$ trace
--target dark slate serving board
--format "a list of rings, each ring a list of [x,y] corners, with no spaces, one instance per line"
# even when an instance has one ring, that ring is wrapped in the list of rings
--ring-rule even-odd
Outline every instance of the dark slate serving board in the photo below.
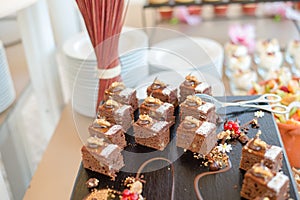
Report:
[[[182,200],[190,200],[197,199],[194,189],[194,178],[199,174],[209,170],[201,164],[201,159],[195,159],[192,152],[183,152],[183,150],[175,146],[175,132],[178,122],[171,130],[172,144],[162,152],[156,152],[150,155],[142,154],[143,159],[136,159],[133,157],[127,157],[127,154],[124,154],[124,158],[126,167],[124,171],[119,173],[116,181],[111,181],[109,177],[84,169],[81,164],[73,189],[71,200],[80,200],[90,193],[85,184],[88,179],[94,177],[100,180],[98,188],[113,188],[120,191],[124,189],[122,185],[125,178],[129,176],[134,176],[136,171],[141,164],[149,158],[158,156],[167,157],[172,160],[174,160],[173,164],[175,172],[175,199]],[[231,200],[240,199],[240,191],[242,184],[243,174],[239,169],[239,165],[242,145],[238,142],[232,143],[233,149],[229,155],[233,167],[228,172],[203,177],[199,183],[201,193],[204,199],[212,199],[216,200],[221,199]],[[150,172],[143,173],[146,183],[143,190],[143,195],[147,200],[170,199],[171,197],[172,177],[170,167],[163,161],[157,161],[148,165],[145,169]],[[282,146],[282,142],[280,138],[279,133],[272,114],[265,111],[265,116],[259,119],[260,129],[262,132],[261,139],[265,141],[269,144]],[[226,108],[226,118],[235,120],[237,117],[242,125],[254,118],[255,109],[250,109],[234,107]],[[292,174],[290,166],[287,162],[287,158],[284,151],[283,169],[282,172],[290,177],[290,197],[294,199],[298,199],[295,184],[292,178]],[[124,150],[130,152],[145,153],[154,151],[150,148],[145,147],[138,145],[130,145]],[[226,97],[227,101],[247,100],[255,97],[244,96],[242,97]],[[257,133],[257,129],[250,128],[248,135],[250,139]],[[131,136],[132,128],[126,138],[129,143],[134,143],[134,138]],[[159,169],[151,172],[151,167],[156,167],[161,166]],[[221,123],[217,130],[222,130]]]

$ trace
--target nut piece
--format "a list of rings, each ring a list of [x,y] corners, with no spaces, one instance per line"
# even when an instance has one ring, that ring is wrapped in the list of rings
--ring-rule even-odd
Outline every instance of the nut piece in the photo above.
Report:
[[[148,124],[152,123],[152,118],[150,116],[146,114],[143,114],[139,116],[139,118],[142,122],[144,124]]]
[[[262,147],[260,148],[265,150],[267,147],[267,146],[266,142],[262,141],[259,136],[261,135],[261,131],[259,130],[255,137],[254,141],[253,142],[254,145],[258,147]]]
[[[190,96],[187,96],[186,100],[188,104],[190,103],[194,104],[193,103],[199,106],[203,104],[201,103],[203,103],[201,98],[193,95],[188,95]]]
[[[105,102],[105,106],[108,108],[118,108],[119,107],[119,103],[111,99],[110,99]]]
[[[268,179],[272,178],[274,176],[273,174],[267,167],[263,166],[263,164],[260,166],[256,167],[253,169],[253,173],[257,176],[260,176],[267,180]]]
[[[111,125],[111,123],[106,120],[107,119],[101,118],[99,119],[95,119],[93,123],[94,125],[102,127],[110,127]]]
[[[125,89],[125,84],[122,82],[113,82],[111,85],[112,88],[120,88]]]
[[[152,97],[153,96],[150,96],[146,98],[145,101],[147,104],[162,105],[162,103],[160,99]]]
[[[185,119],[185,121],[189,122],[196,125],[198,128],[200,125],[201,121],[191,116],[186,116]]]
[[[196,84],[198,83],[198,80],[196,76],[190,75],[188,75],[184,78],[188,81],[193,82]]]

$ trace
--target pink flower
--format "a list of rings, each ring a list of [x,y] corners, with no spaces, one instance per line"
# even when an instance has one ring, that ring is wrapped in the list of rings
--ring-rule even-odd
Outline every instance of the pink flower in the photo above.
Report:
[[[250,25],[233,25],[229,27],[229,35],[231,42],[238,45],[242,45],[247,47],[249,52],[251,52],[254,50],[255,46],[255,33],[254,26]]]

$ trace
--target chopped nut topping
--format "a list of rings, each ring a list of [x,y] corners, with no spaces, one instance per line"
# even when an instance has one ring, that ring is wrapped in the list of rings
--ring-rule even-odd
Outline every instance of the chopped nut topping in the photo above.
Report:
[[[198,81],[197,77],[196,77],[192,75],[189,75],[184,78],[188,81],[196,82],[195,83],[196,85],[198,83]]]
[[[105,90],[105,94],[109,95],[113,95],[113,93],[122,91],[122,90],[126,88],[123,82],[114,82],[110,85],[109,89]]]
[[[254,145],[258,147],[262,147],[260,148],[265,150],[266,148],[267,150],[267,146],[266,142],[262,141],[259,136],[261,135],[261,131],[259,130],[255,137],[254,141],[253,142]]]
[[[203,103],[201,98],[193,95],[189,95],[188,97],[187,95],[187,99],[186,97],[187,101],[194,102],[198,105],[199,105],[199,106],[203,104],[201,103]]]
[[[185,119],[187,121],[194,124],[198,127],[200,126],[201,121],[191,116],[186,116]]]
[[[110,99],[106,101],[105,104],[106,107],[115,108],[119,107],[119,103],[111,99]]]
[[[116,87],[120,88],[119,87],[124,89],[125,87],[124,83],[122,82],[113,82],[111,85],[112,88],[118,88]]]
[[[268,179],[273,177],[274,176],[271,171],[267,168],[261,165],[261,166],[254,167],[253,171],[255,175],[261,176],[265,179]]]
[[[106,120],[107,119],[101,118],[99,119],[95,119],[93,123],[94,124],[98,125],[99,126],[110,127],[111,125],[111,123]]]
[[[150,124],[152,122],[152,118],[148,115],[145,114],[141,115],[140,114],[139,119],[143,121],[148,121]]]
[[[146,103],[151,104],[161,105],[162,103],[160,99],[152,97],[153,96],[150,96],[146,98],[145,101]]]

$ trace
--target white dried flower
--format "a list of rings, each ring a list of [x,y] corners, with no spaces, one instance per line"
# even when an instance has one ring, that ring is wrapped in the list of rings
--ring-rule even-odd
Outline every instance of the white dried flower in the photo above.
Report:
[[[262,118],[264,116],[264,112],[260,110],[261,111],[256,111],[254,114],[254,116],[258,118]]]
[[[226,153],[226,152],[229,153],[232,149],[231,144],[223,143],[225,144],[219,144],[219,146],[217,146],[217,148],[219,152]]]

